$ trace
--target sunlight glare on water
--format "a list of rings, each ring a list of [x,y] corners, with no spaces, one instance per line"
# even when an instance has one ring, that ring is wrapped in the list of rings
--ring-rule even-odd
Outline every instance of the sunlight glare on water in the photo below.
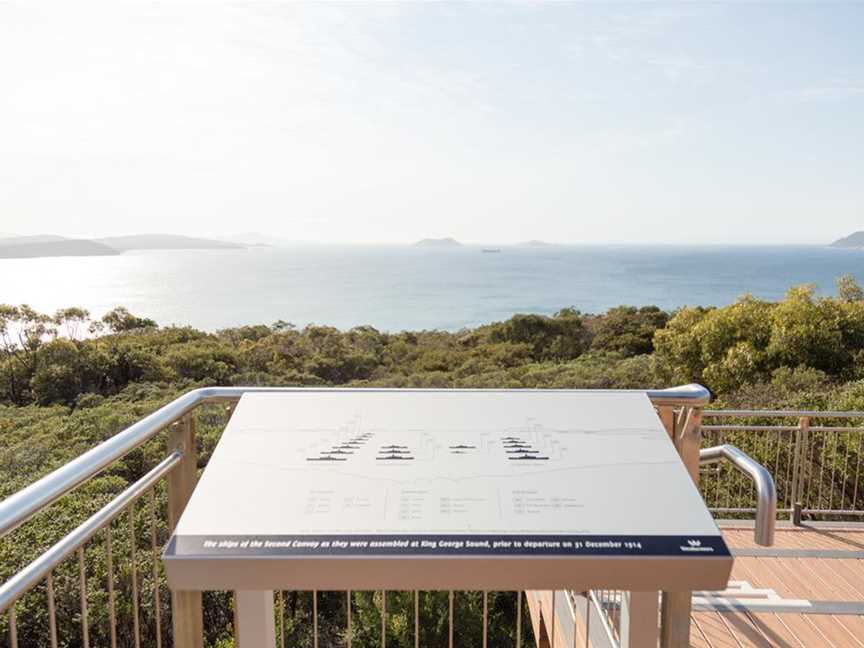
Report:
[[[232,250],[145,251],[114,256],[0,260],[0,303],[26,303],[46,313],[68,305],[83,306],[97,316],[118,305],[164,324],[190,325],[207,330],[242,324],[269,324],[280,319],[302,326],[311,322],[347,328],[365,323],[387,331],[436,328],[452,330],[507,318],[518,311],[550,314],[568,305],[592,314],[620,304],[643,305],[654,304],[669,309],[685,305],[723,305],[747,291],[761,298],[779,299],[791,285],[814,282],[823,293],[831,293],[837,276],[848,274],[864,279],[864,251],[821,247],[705,247],[565,246],[542,248],[504,247],[500,253],[482,253],[479,247],[429,250],[405,246],[307,246]]]

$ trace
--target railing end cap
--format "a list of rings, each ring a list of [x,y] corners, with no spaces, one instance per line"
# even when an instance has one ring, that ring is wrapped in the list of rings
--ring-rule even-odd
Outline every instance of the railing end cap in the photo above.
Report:
[[[707,388],[697,383],[688,384],[664,389],[646,391],[649,397],[655,405],[688,405],[695,406],[708,404],[710,402],[711,394]]]

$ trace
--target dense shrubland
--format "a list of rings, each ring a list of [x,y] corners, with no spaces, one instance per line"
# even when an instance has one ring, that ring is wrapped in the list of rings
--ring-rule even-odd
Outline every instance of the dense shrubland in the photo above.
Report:
[[[721,406],[864,409],[864,293],[850,278],[842,278],[835,297],[818,297],[810,286],[793,287],[781,302],[768,302],[748,296],[721,308],[686,307],[669,314],[656,307],[618,307],[596,316],[565,308],[552,316],[521,314],[504,321],[456,332],[426,331],[385,333],[367,326],[344,331],[316,324],[299,329],[286,322],[238,327],[210,333],[186,327],[163,327],[118,307],[97,321],[81,308],[68,308],[46,316],[26,306],[0,306],[0,498],[6,497],[190,388],[205,385],[333,385],[405,387],[630,388],[659,387],[695,381],[709,386]],[[164,456],[164,439],[157,439],[136,451],[0,543],[0,582]],[[101,535],[86,555],[94,645],[105,645],[107,626],[104,585],[107,575]],[[61,646],[79,646],[76,567],[74,559],[58,570],[55,581],[61,624]],[[28,645],[43,645],[47,626],[44,590],[38,590],[18,605],[19,627]],[[231,631],[230,601],[226,594],[208,594],[206,627],[210,644],[225,642]],[[446,602],[433,595],[422,600],[424,645],[446,645]],[[392,593],[388,645],[412,645],[412,601]],[[286,598],[286,620],[297,646],[308,638],[309,597],[294,593]],[[493,631],[504,646],[512,640],[513,597],[499,593],[491,601]],[[201,465],[205,464],[224,424],[222,413],[209,408],[198,416]],[[138,550],[143,624],[152,642],[153,608],[149,554]],[[345,600],[327,596],[320,602],[327,646],[337,641]],[[127,559],[114,561],[122,618],[128,619],[130,572]],[[148,547],[150,516],[144,501],[135,511],[137,546]],[[128,518],[115,521],[114,548],[118,556],[129,556]],[[457,599],[457,614],[476,619],[481,599],[475,593]],[[376,619],[378,600],[364,593],[356,601],[358,619]],[[379,641],[371,630],[355,638],[355,645],[374,645]],[[460,629],[472,646],[478,629],[469,623]],[[120,627],[121,645],[130,645],[130,627]],[[156,489],[155,506],[164,507],[164,492]],[[161,601],[167,615],[167,591]],[[159,525],[160,541],[167,531]]]

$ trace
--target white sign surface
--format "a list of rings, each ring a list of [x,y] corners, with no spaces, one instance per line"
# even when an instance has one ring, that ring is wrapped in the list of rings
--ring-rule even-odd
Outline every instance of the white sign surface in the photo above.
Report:
[[[311,390],[286,393],[247,394],[242,397],[180,521],[166,555],[170,578],[176,562],[216,560],[252,561],[256,558],[296,561],[339,559],[343,567],[376,559],[508,559],[723,558],[732,566],[723,540],[646,395],[634,392],[570,391],[410,391]]]

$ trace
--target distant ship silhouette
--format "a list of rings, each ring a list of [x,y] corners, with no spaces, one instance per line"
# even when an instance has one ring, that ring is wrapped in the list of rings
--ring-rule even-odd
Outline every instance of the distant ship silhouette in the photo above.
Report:
[[[414,457],[396,454],[397,455],[378,456],[375,460],[395,460],[399,461],[410,460],[414,460]]]
[[[550,457],[544,456],[523,455],[523,456],[512,457],[508,457],[508,460],[512,460],[516,461],[521,460],[527,460],[531,461],[542,460],[548,460]]]
[[[472,445],[459,444],[459,445],[450,446],[449,449],[453,450],[476,449],[476,446]]]
[[[514,450],[507,450],[506,453],[511,454],[539,454],[539,451],[535,450],[525,449],[518,449]]]
[[[347,461],[347,459],[338,457],[326,456],[321,457],[309,457],[305,460],[310,461]]]

